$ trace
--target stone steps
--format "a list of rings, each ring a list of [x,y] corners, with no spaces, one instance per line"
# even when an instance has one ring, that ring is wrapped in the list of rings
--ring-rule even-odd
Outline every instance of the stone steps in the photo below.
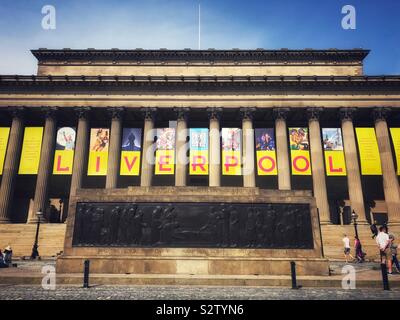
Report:
[[[321,226],[325,257],[329,259],[337,259],[344,260],[343,247],[343,241],[342,243],[343,234],[347,234],[350,239],[352,247],[351,253],[353,256],[355,252],[353,247],[354,241],[354,225],[339,226],[341,225],[324,225]],[[359,225],[358,228],[359,237],[363,247],[363,251],[367,254],[366,259],[371,260],[379,260],[379,252],[375,240],[371,238],[371,233],[368,225]],[[400,236],[400,226],[394,226],[390,228],[390,233],[392,233],[396,236]]]
[[[12,246],[14,257],[30,256],[36,233],[36,224],[0,224],[0,248],[3,249],[8,245]],[[40,227],[39,240],[38,242],[39,246],[38,250],[42,257],[53,257],[63,250],[66,226],[66,224],[42,224]]]

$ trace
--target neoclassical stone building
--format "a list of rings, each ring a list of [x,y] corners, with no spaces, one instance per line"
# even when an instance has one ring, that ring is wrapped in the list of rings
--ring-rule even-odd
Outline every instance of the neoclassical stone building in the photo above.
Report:
[[[105,50],[40,49],[31,51],[38,61],[37,75],[0,75],[0,127],[4,128],[2,143],[4,159],[0,187],[0,222],[4,228],[16,223],[36,223],[36,212],[42,209],[48,222],[63,222],[67,216],[69,199],[81,189],[112,189],[136,186],[220,187],[253,188],[279,190],[309,190],[315,198],[326,246],[332,245],[332,256],[336,246],[330,242],[340,241],[343,232],[350,232],[350,211],[356,211],[361,229],[367,232],[367,223],[374,219],[388,223],[396,229],[400,222],[399,171],[397,167],[400,148],[397,131],[400,126],[400,76],[368,76],[363,73],[363,62],[370,51],[361,49],[345,50],[332,49],[326,50],[162,50]],[[195,165],[190,142],[198,131],[189,129],[207,129],[204,149],[206,161]],[[130,138],[126,128],[134,129],[137,149],[129,149]],[[173,145],[167,145],[171,135],[156,130],[173,127]],[[123,152],[139,152],[138,161]],[[54,220],[50,207],[61,216]],[[190,145],[187,151],[179,152],[186,145]],[[203,173],[192,172],[203,168]],[[161,140],[164,134],[167,142]]]

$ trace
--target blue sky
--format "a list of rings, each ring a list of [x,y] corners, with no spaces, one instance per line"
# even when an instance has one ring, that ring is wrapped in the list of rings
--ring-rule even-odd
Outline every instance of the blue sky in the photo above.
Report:
[[[198,22],[197,16],[198,4],[201,3],[202,19],[202,48],[228,49],[232,48],[251,49],[260,48],[273,49],[288,48],[292,49],[313,48],[356,48],[360,47],[373,50],[365,63],[365,74],[400,74],[400,1],[388,0],[234,0],[227,1],[217,0],[122,0],[116,1],[93,0],[0,0],[0,74],[36,74],[36,61],[28,50],[41,47],[52,48],[141,48],[156,49],[161,48],[176,49],[189,48],[198,49]],[[345,30],[341,29],[342,7],[347,4],[352,4],[357,10],[357,30]],[[56,30],[44,30],[41,26],[42,15],[41,10],[44,5],[53,5],[56,9]]]

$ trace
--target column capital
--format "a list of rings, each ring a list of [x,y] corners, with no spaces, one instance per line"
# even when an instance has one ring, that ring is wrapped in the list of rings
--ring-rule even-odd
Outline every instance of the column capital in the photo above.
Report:
[[[243,120],[253,120],[253,118],[257,109],[258,108],[252,107],[241,107],[239,111],[241,116]]]
[[[125,108],[123,107],[107,107],[107,111],[109,115],[110,115],[112,119],[121,119],[124,114],[125,110]]]
[[[309,107],[311,108],[307,108],[306,112],[309,120],[319,120],[320,117],[323,112],[324,109],[321,107]]]
[[[89,114],[89,113],[91,110],[91,108],[89,107],[75,107],[74,110],[79,120],[80,119],[84,119],[88,118]]]
[[[392,110],[390,109],[392,108],[384,107],[377,107],[373,109],[372,114],[374,121],[387,120],[387,119],[390,115]]]
[[[340,108],[339,111],[339,115],[341,120],[353,120],[353,118],[355,115],[357,111],[357,108],[349,108],[345,107],[347,108]]]
[[[174,107],[173,110],[176,115],[177,119],[178,120],[182,120],[187,121],[188,118],[190,113],[190,108],[188,107]]]
[[[288,115],[290,111],[290,108],[274,108],[273,111],[273,115],[275,120],[278,119],[286,120]]]
[[[222,116],[223,109],[219,107],[211,107],[207,108],[207,113],[210,120],[220,120]]]
[[[41,110],[44,114],[46,119],[50,118],[55,119],[57,115],[58,109],[57,107],[42,107]]]
[[[141,108],[140,110],[143,115],[145,120],[155,120],[156,115],[157,111],[157,108]]]
[[[26,108],[24,107],[11,107],[9,108],[8,109],[9,113],[11,114],[12,118],[24,118],[26,110]]]

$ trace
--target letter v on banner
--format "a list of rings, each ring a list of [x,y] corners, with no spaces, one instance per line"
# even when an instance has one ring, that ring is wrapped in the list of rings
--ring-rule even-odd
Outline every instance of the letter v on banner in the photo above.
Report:
[[[141,145],[141,135],[142,130],[139,128],[123,128],[123,134],[121,147],[120,172],[120,176],[138,176],[140,171]]]

